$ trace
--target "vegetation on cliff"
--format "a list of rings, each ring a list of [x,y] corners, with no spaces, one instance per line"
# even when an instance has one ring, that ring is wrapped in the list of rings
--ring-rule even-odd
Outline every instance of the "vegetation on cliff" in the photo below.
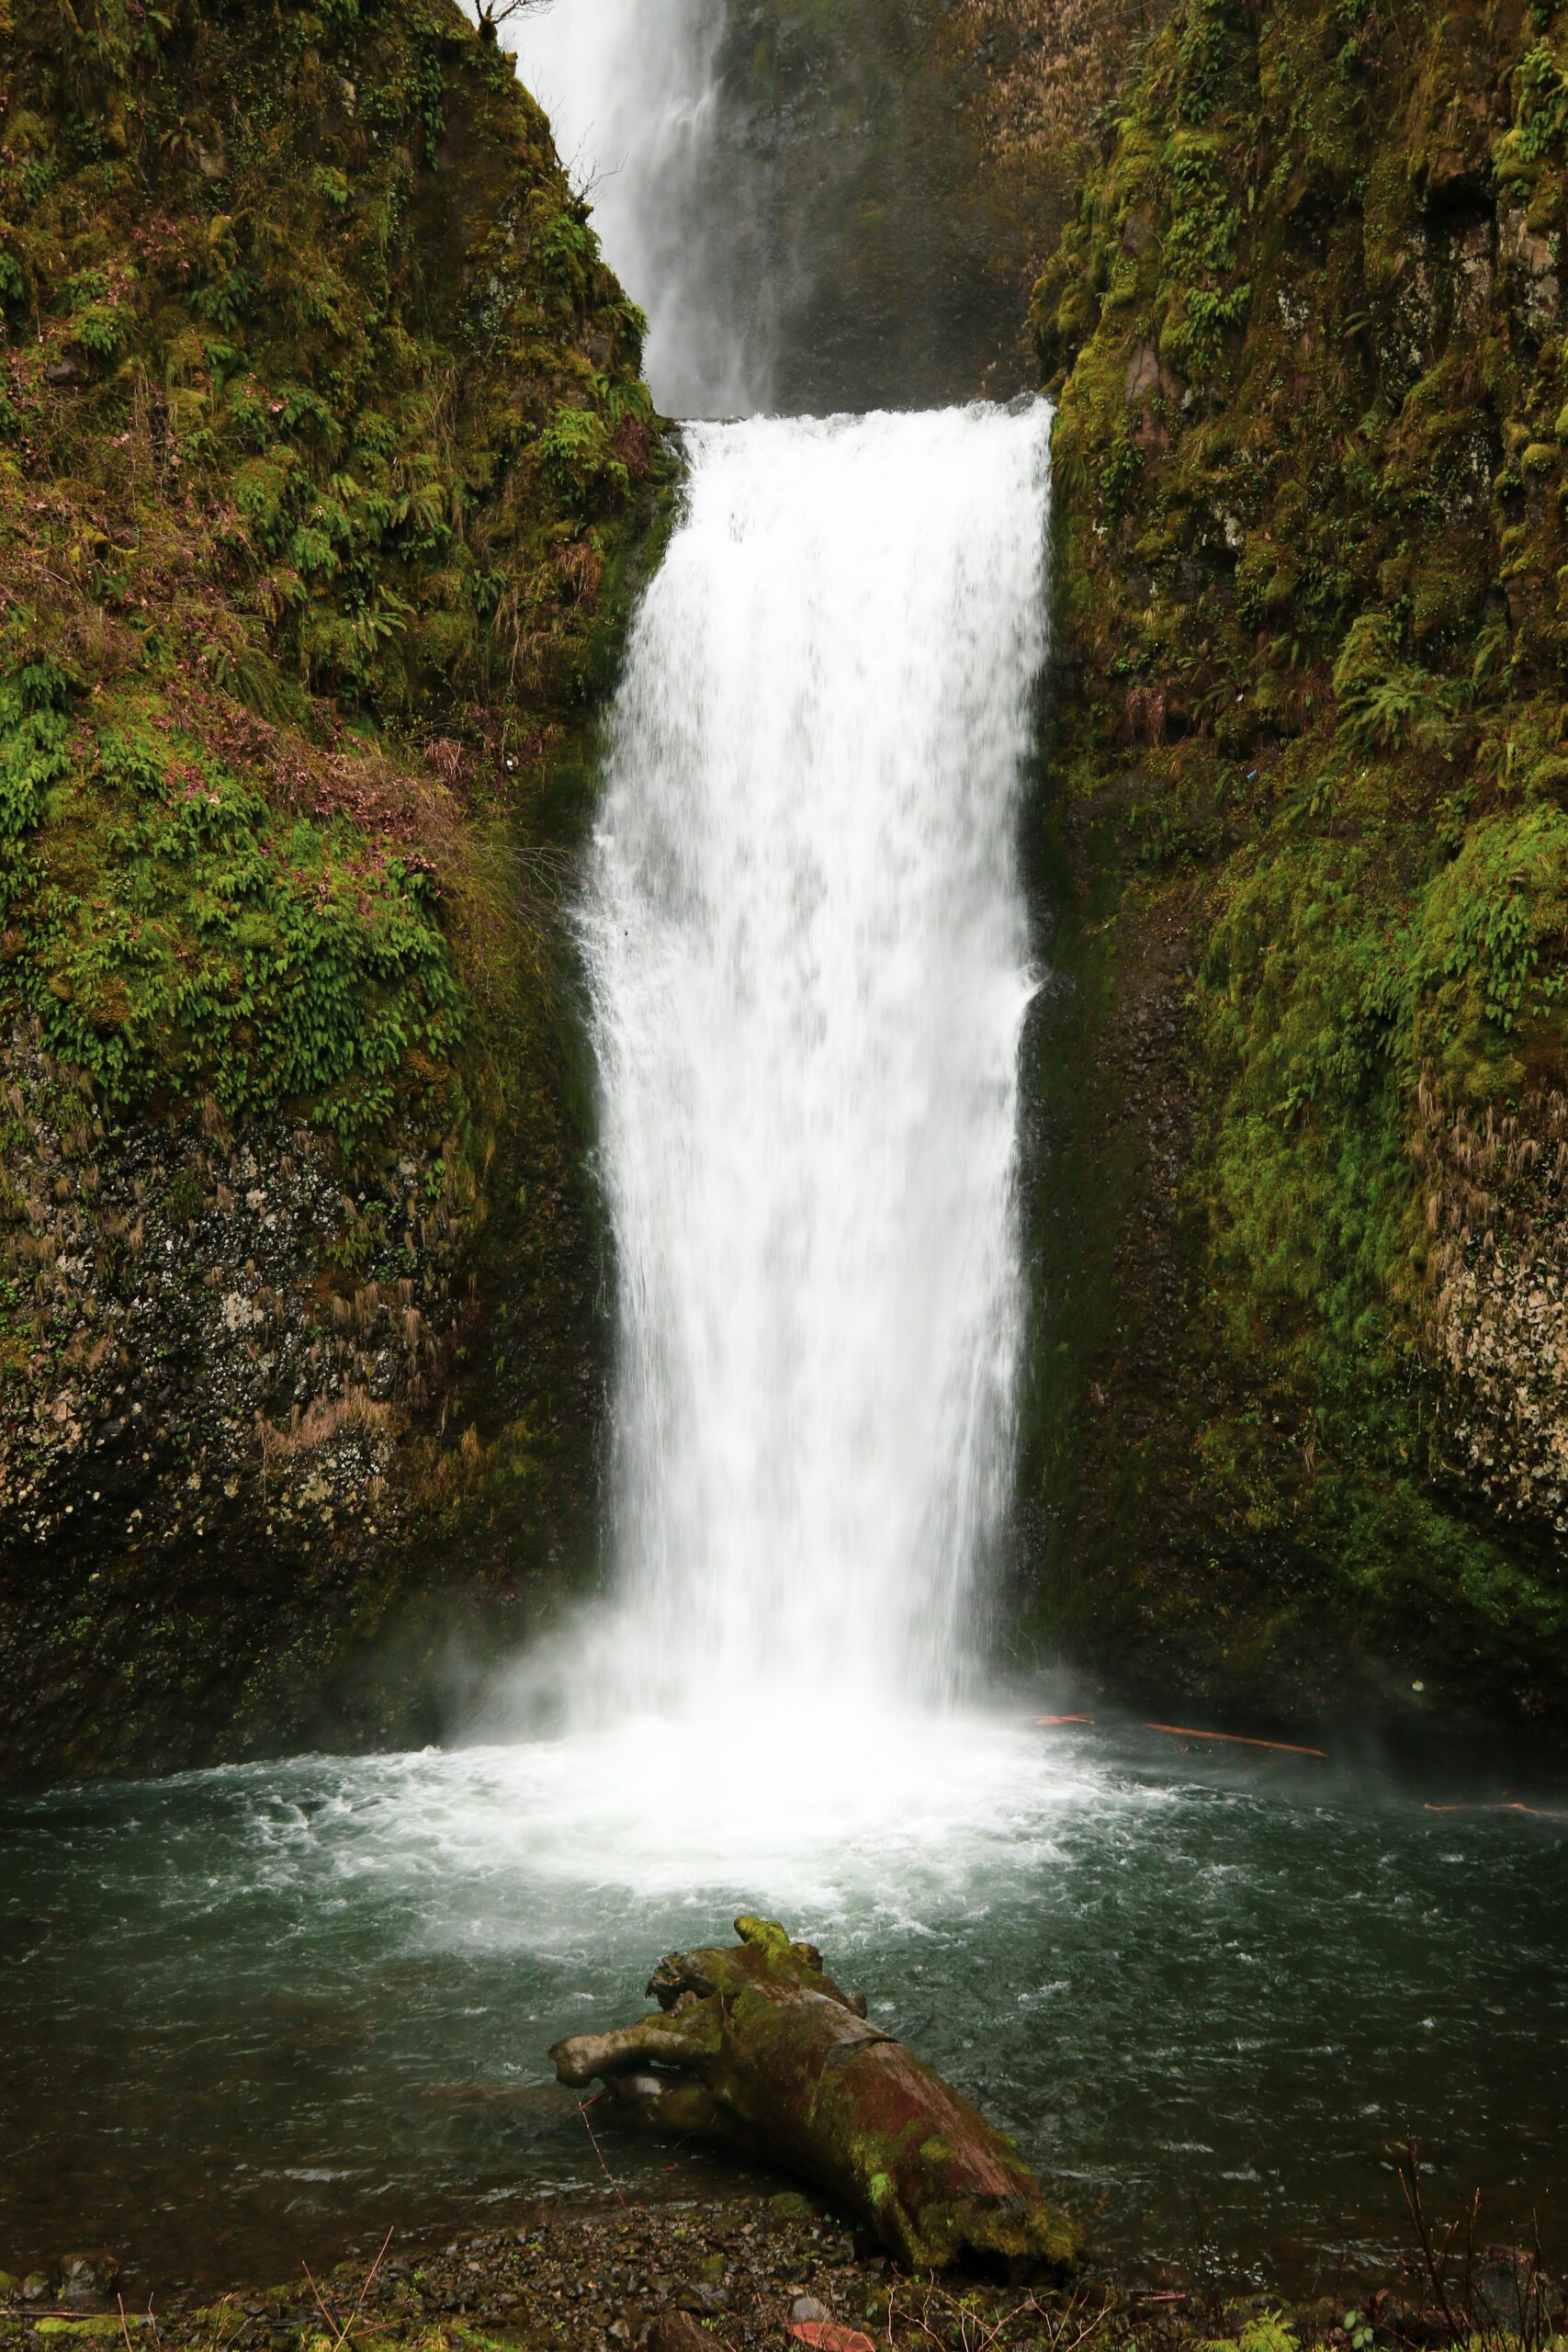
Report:
[[[1568,1628],[1560,1542],[1568,1525],[1568,1239],[1562,1199],[1568,895],[1568,405],[1562,239],[1568,190],[1568,11],[1494,0],[1435,10],[1371,0],[1184,0],[1145,59],[1108,154],[1037,292],[1034,318],[1045,376],[1060,391],[1056,467],[1065,517],[1060,605],[1067,665],[1055,843],[1069,907],[1059,949],[1078,985],[1056,1031],[1086,1078],[1056,1136],[1070,1214],[1041,1237],[1054,1276],[1039,1339],[1032,1473],[1049,1615],[1083,1647],[1267,1705],[1347,1698],[1369,1683],[1562,1721],[1551,1658]]]
[[[952,0],[936,19],[934,48],[947,75],[961,94],[976,197],[988,218],[991,268],[1012,291],[1021,262],[1037,257],[1076,217],[1086,177],[1099,158],[1101,130],[1153,32],[1169,14],[1170,0]]]
[[[55,1726],[10,1727],[24,1758],[79,1718],[101,1750],[170,1754],[150,1702],[117,1730],[108,1696],[136,1611],[186,1655],[180,1707],[231,1701],[253,1661],[316,1630],[314,1664],[292,1657],[295,1700],[321,1669],[323,1587],[277,1565],[276,1439],[304,1456],[320,1554],[360,1546],[358,1600],[398,1581],[378,1549],[410,1542],[386,1476],[448,1508],[460,1489],[530,1485],[533,1537],[550,1486],[539,1448],[568,1415],[579,1488],[592,1427],[580,1367],[593,1350],[582,1152],[555,946],[561,857],[586,820],[569,744],[598,683],[660,452],[639,364],[642,321],[617,287],[509,58],[448,0],[40,0],[0,10],[0,1023],[6,1032],[1,1310],[6,1646],[45,1662]],[[175,1564],[212,1535],[275,1565],[198,1629],[212,1576]],[[372,1430],[351,1510],[317,1457]],[[192,1294],[176,1313],[145,1254],[165,1231]],[[505,1231],[508,1277],[486,1281],[479,1232]],[[265,1249],[243,1238],[235,1185],[269,1220]],[[101,1456],[156,1430],[111,1483]],[[327,1615],[353,1616],[356,1579],[341,1577]],[[232,1391],[220,1438],[203,1419]]]
[[[602,268],[583,210],[561,180],[542,116],[453,6],[141,6],[134,0],[28,8],[6,28],[6,108],[0,158],[0,281],[6,331],[0,472],[6,586],[0,638],[0,777],[7,993],[40,1016],[45,1045],[120,1103],[166,1092],[209,1091],[225,1113],[300,1103],[352,1148],[413,1100],[449,1118],[454,1056],[467,1024],[463,916],[479,913],[468,804],[477,783],[499,804],[546,698],[570,698],[633,476],[648,469],[648,399],[637,375],[639,322]]]

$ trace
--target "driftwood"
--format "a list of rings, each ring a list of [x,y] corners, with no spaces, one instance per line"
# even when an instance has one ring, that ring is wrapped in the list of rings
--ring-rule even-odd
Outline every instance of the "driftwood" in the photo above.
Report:
[[[748,1917],[736,1921],[740,1947],[672,1954],[661,1962],[648,1987],[660,2012],[621,2030],[570,2038],[550,2051],[559,2082],[578,2089],[600,2080],[608,2115],[664,2134],[698,2137],[794,2172],[825,2188],[864,2221],[895,2256],[911,2267],[936,2268],[967,2256],[1002,2263],[1015,2277],[1071,2265],[1078,2239],[1072,2222],[1048,2203],[1011,2143],[893,2037],[866,2021],[864,1996],[848,1996],[825,1973],[817,1949],[792,1941],[780,1925]]]

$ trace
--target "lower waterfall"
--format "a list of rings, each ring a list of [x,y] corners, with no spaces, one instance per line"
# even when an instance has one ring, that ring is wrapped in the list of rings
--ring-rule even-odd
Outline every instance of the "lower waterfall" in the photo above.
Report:
[[[596,1703],[691,1713],[831,1697],[917,1703],[954,1694],[977,1652],[987,1567],[1006,1504],[1021,1295],[1014,1199],[1019,1034],[1033,985],[1014,839],[1044,645],[1049,407],[1015,407],[691,427],[684,516],[637,618],[612,722],[607,786],[583,924],[604,1093],[604,1159],[618,1256],[621,1358],[615,1411],[617,1602],[592,1681]]]

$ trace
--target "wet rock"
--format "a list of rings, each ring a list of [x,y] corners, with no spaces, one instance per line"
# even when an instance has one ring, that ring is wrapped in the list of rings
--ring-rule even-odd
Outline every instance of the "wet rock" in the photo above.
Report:
[[[24,2302],[34,2303],[47,2301],[52,2290],[52,2282],[49,2275],[41,2271],[36,2270],[26,2275],[21,2282],[21,2297]]]
[[[1438,1403],[1445,1451],[1451,1467],[1488,1500],[1501,1521],[1542,1527],[1560,1539],[1568,1530],[1568,1263],[1561,1226],[1561,1203],[1568,1163],[1568,1120],[1556,1096],[1527,1099],[1517,1115],[1474,1119],[1429,1097],[1425,1140],[1432,1295],[1426,1334],[1430,1355],[1445,1377]]]
[[[1130,209],[1123,218],[1121,227],[1120,239],[1122,253],[1132,259],[1142,260],[1153,250],[1157,239],[1152,205],[1144,204]]]
[[[708,2315],[721,2313],[729,2310],[731,2299],[724,2286],[700,2278],[683,2290],[680,2301],[681,2309]]]
[[[661,2314],[653,2326],[649,2338],[649,2352],[714,2352],[718,2339],[684,2311],[673,2310]]]
[[[12,1118],[0,1143],[0,1277],[28,1297],[28,1322],[10,1335],[10,1409],[0,1419],[0,1547],[27,1563],[34,1601],[71,1625],[73,1689],[62,1705],[23,1697],[0,1726],[0,1771],[54,1766],[70,1713],[92,1723],[95,1748],[125,1751],[146,1740],[154,1710],[145,1683],[116,1713],[128,1614],[173,1589],[216,1542],[231,1555],[270,1562],[275,1595],[401,1555],[415,1507],[409,1491],[467,1304],[471,1204],[444,1193],[428,1155],[419,1162],[419,1190],[429,1204],[413,1244],[401,1244],[402,1177],[349,1200],[323,1137],[276,1120],[232,1136],[191,1124],[124,1123],[44,1052],[26,1021],[0,1029],[0,1080],[9,1080]],[[0,1679],[39,1636],[40,1619],[0,1611]],[[234,1681],[233,1620],[209,1663],[215,1685]],[[257,1606],[251,1640],[264,1648],[276,1638],[276,1607]],[[154,1762],[184,1761],[188,1716]],[[117,1599],[84,1588],[107,1570]],[[102,1650],[79,1636],[102,1623]],[[95,1182],[76,1182],[90,1148]],[[150,1625],[136,1623],[134,1648],[144,1650]]]
[[[77,2307],[91,2308],[100,2302],[111,2292],[119,2274],[119,2263],[113,2254],[101,2251],[70,2253],[62,2258],[62,2302]]]

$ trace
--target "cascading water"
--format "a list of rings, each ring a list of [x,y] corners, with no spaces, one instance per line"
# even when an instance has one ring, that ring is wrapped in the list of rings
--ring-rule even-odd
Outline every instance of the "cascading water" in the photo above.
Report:
[[[620,1294],[614,1601],[568,1658],[571,1719],[697,1718],[789,1691],[919,1703],[958,1692],[983,1645],[983,1594],[1008,1495],[1020,1293],[1013,1200],[1019,1035],[1033,983],[1013,838],[1044,643],[1049,408],[1032,402],[922,413],[690,425],[685,514],[638,616],[613,719],[604,808],[582,924],[604,1102],[604,1160],[617,1245]],[[519,68],[544,102],[615,266],[650,315],[648,367],[657,400],[687,418],[756,410],[766,397],[765,266],[741,286],[748,202],[766,208],[765,175],[738,178],[735,102],[720,89],[729,0],[558,0],[519,19]],[[512,1683],[512,1729],[534,1724],[558,1660],[538,1656]]]
[[[685,516],[638,617],[613,723],[608,786],[585,925],[605,1102],[604,1154],[619,1254],[623,1358],[616,1412],[621,1594],[598,1694],[695,1713],[776,1699],[921,1700],[952,1692],[976,1648],[978,1583],[1006,1502],[1020,1291],[1013,1211],[1017,1045],[1032,983],[1013,841],[1043,640],[1048,408],[1026,407],[694,428]]]
[[[727,171],[717,145],[717,56],[726,28],[726,0],[558,0],[556,6],[525,13],[518,27],[516,45],[521,75],[549,113],[559,150],[576,184],[589,194],[606,257],[649,317],[645,368],[656,401],[669,413],[690,417],[750,413],[768,400],[770,334],[764,271],[758,266],[748,216],[760,192]]]
[[[656,402],[682,418],[954,404],[986,387],[996,397],[1032,380],[1021,334],[1027,273],[1009,231],[977,193],[987,174],[976,144],[971,64],[956,28],[909,0],[839,0],[809,7],[757,0],[536,0],[512,21],[523,78],[546,105],[570,175],[592,205],[607,259],[650,319],[646,367]]]

